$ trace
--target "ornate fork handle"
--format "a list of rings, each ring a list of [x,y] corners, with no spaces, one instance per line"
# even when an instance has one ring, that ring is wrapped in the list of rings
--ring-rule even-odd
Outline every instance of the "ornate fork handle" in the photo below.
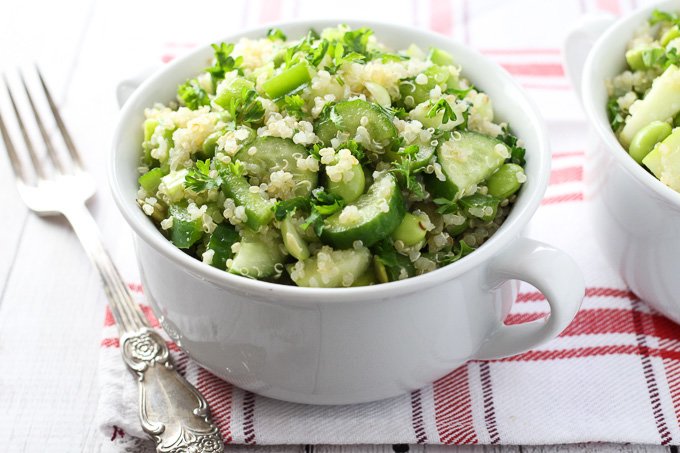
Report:
[[[197,390],[177,372],[172,363],[167,346],[161,336],[150,327],[139,307],[132,299],[127,288],[100,239],[98,226],[84,205],[67,206],[63,211],[71,224],[92,262],[100,273],[113,315],[116,320],[121,337],[120,346],[125,363],[138,379],[139,395],[139,416],[143,429],[155,440],[157,452],[167,453],[216,453],[224,451],[224,446],[218,430],[209,417],[207,402]]]

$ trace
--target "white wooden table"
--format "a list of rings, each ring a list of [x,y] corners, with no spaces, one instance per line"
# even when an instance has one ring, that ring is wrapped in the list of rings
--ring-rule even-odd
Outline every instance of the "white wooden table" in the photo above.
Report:
[[[18,199],[7,159],[0,157],[0,268],[0,452],[95,452],[97,431],[92,422],[98,396],[96,373],[100,335],[106,301],[97,278],[65,220],[44,220],[30,213]],[[126,227],[116,211],[105,184],[105,158],[117,112],[114,90],[118,81],[131,74],[131,68],[143,68],[166,47],[182,47],[187,43],[204,41],[229,32],[230,28],[250,26],[264,19],[256,2],[238,1],[229,3],[238,14],[203,14],[201,31],[184,32],[182,26],[183,14],[161,14],[175,7],[166,1],[134,1],[74,0],[66,2],[28,0],[2,3],[0,17],[0,69],[16,82],[13,67],[39,62],[60,103],[65,120],[70,127],[90,169],[96,176],[100,191],[90,206],[115,257],[128,254],[130,250],[116,250],[115,233]],[[232,451],[333,452],[449,451],[466,452],[532,452],[560,451],[647,452],[678,451],[672,448],[596,444],[576,447],[447,447],[396,446],[333,447],[329,446],[259,447],[234,447]],[[290,2],[283,2],[284,18],[297,14]],[[172,30],[174,41],[160,41],[156,33]],[[205,12],[226,7],[215,1],[204,5]],[[3,91],[0,100],[6,118],[11,118]],[[157,11],[162,20],[151,20]],[[396,16],[385,20],[406,21]]]

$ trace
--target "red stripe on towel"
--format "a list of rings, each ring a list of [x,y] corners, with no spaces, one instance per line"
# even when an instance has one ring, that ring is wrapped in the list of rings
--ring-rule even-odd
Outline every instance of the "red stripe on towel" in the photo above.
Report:
[[[462,366],[437,381],[433,384],[436,427],[441,443],[448,444],[475,444],[479,442],[474,426],[471,398],[468,379],[468,366]]]

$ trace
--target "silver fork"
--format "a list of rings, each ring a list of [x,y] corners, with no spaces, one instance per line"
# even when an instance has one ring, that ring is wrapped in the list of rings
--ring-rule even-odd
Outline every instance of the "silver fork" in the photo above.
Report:
[[[133,301],[127,288],[101,241],[98,226],[84,203],[95,194],[94,178],[86,172],[81,158],[66,128],[40,71],[35,67],[46,100],[68,151],[60,156],[52,142],[25,79],[20,72],[20,78],[48,157],[41,160],[19,111],[16,100],[6,77],[2,76],[31,162],[32,172],[26,170],[13,143],[0,113],[0,130],[15,176],[19,194],[28,207],[41,216],[64,215],[70,223],[90,259],[100,274],[108,301],[120,334],[120,348],[126,365],[138,379],[139,397],[139,416],[143,429],[155,440],[157,452],[197,453],[206,452],[217,453],[225,449],[217,427],[212,423],[205,398],[175,370],[166,345],[161,336],[152,329],[138,305]]]

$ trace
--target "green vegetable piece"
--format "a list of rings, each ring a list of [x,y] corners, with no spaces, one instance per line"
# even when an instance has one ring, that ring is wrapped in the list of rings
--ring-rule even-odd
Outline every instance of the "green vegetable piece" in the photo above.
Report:
[[[392,232],[392,239],[396,241],[399,240],[406,246],[413,246],[418,244],[425,239],[427,232],[426,228],[424,226],[421,218],[409,212],[407,212],[398,227]]]
[[[297,158],[305,158],[310,155],[306,148],[302,145],[295,144],[292,140],[276,137],[258,137],[243,147],[236,155],[236,159],[243,163],[249,175],[256,178],[259,183],[269,183],[271,174],[276,171],[282,170],[292,174],[295,183],[294,196],[309,196],[311,190],[317,186],[318,180],[318,173],[298,168],[297,163]],[[251,153],[251,148],[255,148],[255,152]]]
[[[634,48],[626,51],[625,56],[627,62],[629,66],[632,70],[644,70],[646,67],[643,60],[643,56],[644,48]]]
[[[425,70],[423,73],[427,78],[426,82],[422,84],[417,83],[418,77],[405,79],[400,82],[399,89],[403,104],[408,108],[412,108],[417,105],[430,99],[430,91],[438,84],[443,91],[447,88],[447,83],[451,74],[448,67],[433,65]]]
[[[466,216],[465,219],[460,225],[450,225],[446,227],[446,231],[453,237],[454,237],[461,234],[466,231],[469,227],[470,223],[469,219]],[[462,212],[458,214],[461,215],[465,215]]]
[[[365,247],[345,250],[334,250],[329,252],[322,250],[321,252],[330,254],[330,260],[336,268],[332,271],[326,270],[320,270],[318,266],[319,262],[318,254],[303,261],[302,262],[302,269],[293,265],[288,266],[289,274],[296,285],[303,287],[322,287],[329,288],[333,287],[352,286],[368,269],[370,264],[371,254],[369,250]]]
[[[171,172],[161,178],[161,182],[164,187],[159,188],[164,192],[170,200],[172,202],[179,202],[184,196],[185,178],[189,171],[186,169],[182,169],[177,171]]]
[[[239,249],[230,263],[228,270],[231,273],[240,275],[256,279],[260,279],[273,276],[277,273],[277,267],[283,269],[282,264],[285,257],[282,251],[282,244],[278,238],[259,234],[244,230],[242,233]]]
[[[233,257],[232,246],[235,243],[240,241],[240,235],[233,226],[222,223],[217,225],[215,229],[211,234],[207,245],[207,249],[215,251],[211,263],[212,266],[222,270],[226,270],[226,264],[227,260]]]
[[[492,221],[496,216],[498,207],[501,200],[495,197],[488,195],[484,195],[478,193],[464,197],[459,200],[460,205],[468,216],[475,217],[480,219],[485,222]]]
[[[232,198],[237,206],[244,206],[247,217],[245,224],[253,231],[257,231],[263,226],[268,224],[273,218],[274,214],[271,208],[272,205],[258,192],[254,193],[250,191],[250,185],[244,176],[238,175],[230,171],[222,171],[221,176],[223,180],[222,189],[224,193],[227,197]]]
[[[453,137],[439,145],[436,153],[437,158],[442,167],[446,180],[441,182],[434,174],[428,178],[427,182],[430,192],[437,197],[441,197],[451,200],[471,192],[475,186],[490,177],[505,161],[508,156],[496,149],[497,145],[503,145],[509,153],[509,147],[500,140],[474,132],[461,131],[459,138]]]
[[[276,99],[291,93],[303,85],[309,83],[311,79],[309,72],[308,64],[304,61],[294,65],[266,81],[262,84],[262,88],[269,98]]]
[[[374,256],[373,265],[374,263],[374,272],[377,279],[379,283],[388,283],[390,280],[385,266],[378,256]]]
[[[619,135],[619,139],[625,148],[628,148],[633,138],[638,131],[653,121],[659,120],[662,121],[675,116],[680,110],[680,69],[674,65],[670,65],[665,72],[655,79],[650,89],[642,100],[636,103],[636,108],[626,120],[623,128]]]
[[[185,204],[169,205],[169,212],[173,219],[173,225],[170,232],[170,238],[174,245],[182,249],[188,249],[203,236],[202,221],[200,218],[192,220],[188,213]]]
[[[210,104],[210,100],[207,92],[201,87],[196,79],[191,79],[178,87],[177,93],[177,97],[181,104],[192,110],[195,110],[203,106]]]
[[[315,124],[315,130],[317,135],[326,146],[330,146],[331,139],[335,138],[338,132],[344,132],[349,134],[351,139],[355,137],[358,128],[362,126],[366,128],[372,143],[362,143],[363,146],[371,150],[382,150],[390,147],[398,135],[398,131],[386,111],[376,104],[358,99],[339,102],[331,108],[327,109]]]
[[[158,168],[154,168],[139,177],[138,182],[143,189],[149,194],[155,194],[156,190],[157,190],[162,178],[165,174],[164,170]]]
[[[158,120],[154,118],[149,118],[144,121],[144,126],[143,124],[144,132],[144,141],[150,141],[152,136],[155,131],[155,130],[159,124]]]
[[[415,266],[408,257],[397,252],[394,247],[393,243],[389,240],[380,241],[373,249],[374,255],[374,271],[379,282],[384,283],[395,281],[410,277],[415,276],[416,272]]]
[[[654,121],[649,124],[638,131],[633,138],[629,147],[629,153],[637,163],[641,163],[646,155],[651,151],[656,144],[662,141],[671,134],[672,129],[671,125],[663,121]]]
[[[523,168],[519,165],[511,163],[506,163],[499,168],[487,181],[488,193],[493,196],[502,200],[508,198],[519,190],[522,184],[526,179]]]
[[[380,85],[374,82],[367,81],[364,84],[366,88],[369,92],[376,103],[383,107],[391,107],[391,98],[387,89]]]
[[[341,197],[345,202],[350,203],[359,198],[363,193],[365,189],[366,178],[361,164],[353,164],[351,170],[352,176],[347,182],[343,179],[338,182],[333,181],[327,178],[326,187],[329,193]]]
[[[207,136],[202,145],[200,156],[201,158],[205,159],[214,157],[215,152],[217,147],[217,142],[220,137],[225,134],[225,130],[219,130],[214,132]]]
[[[214,102],[218,105],[227,110],[231,109],[231,103],[241,99],[243,91],[254,89],[254,83],[242,77],[235,77],[227,83],[220,86],[220,90],[216,95]]]
[[[449,53],[439,48],[434,47],[430,49],[428,56],[429,60],[436,65],[443,66],[448,66],[454,64],[454,60],[453,56]]]
[[[665,32],[660,39],[660,44],[665,47],[672,41],[680,36],[680,29],[678,25],[674,25]]]
[[[288,215],[285,219],[281,221],[280,227],[283,243],[289,253],[295,258],[299,260],[304,260],[310,257],[310,252],[307,243],[302,237],[290,215]]]
[[[378,283],[375,273],[369,263],[368,269],[362,274],[355,279],[351,286],[352,287],[368,286],[373,285]]]
[[[370,246],[387,237],[399,226],[406,211],[403,196],[395,178],[390,173],[379,176],[369,188],[366,194],[361,195],[354,203],[347,206],[324,220],[324,227],[321,234],[321,240],[337,248],[345,249],[353,247],[355,241],[362,241],[364,246]],[[348,209],[353,212],[356,208],[356,215],[349,216],[343,213]]]
[[[643,159],[643,163],[660,181],[674,190],[680,192],[680,129],[675,129],[671,134],[659,144]]]

